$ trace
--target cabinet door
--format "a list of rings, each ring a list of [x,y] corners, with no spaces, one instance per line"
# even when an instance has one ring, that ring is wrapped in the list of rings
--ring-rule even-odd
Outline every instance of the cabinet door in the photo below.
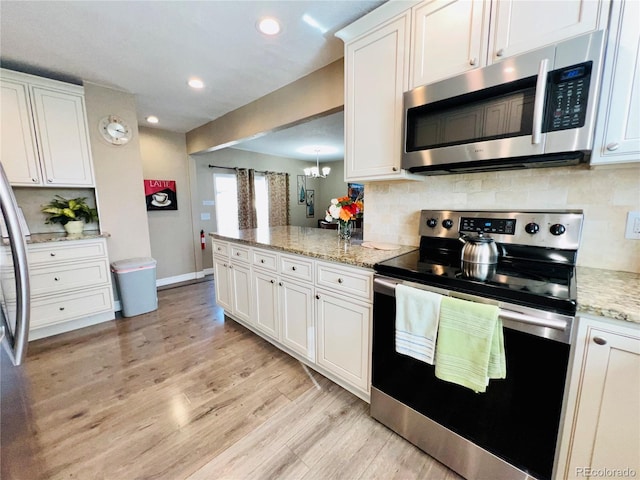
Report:
[[[346,45],[345,60],[345,80],[346,84],[345,101],[345,180],[375,179],[379,177],[400,174],[402,142],[402,112],[403,94],[407,86],[407,64],[405,50],[407,49],[409,30],[409,12],[364,36]]]
[[[582,34],[597,30],[606,28],[607,24],[609,4],[609,0],[567,0],[561,1],[549,0],[524,1],[520,0],[497,0],[492,3],[492,21],[489,45],[489,63],[494,63],[505,57],[512,56]]]
[[[249,267],[234,262],[229,268],[229,275],[231,280],[233,296],[232,295],[233,310],[233,314],[242,320],[251,323],[251,305],[252,301],[251,286],[251,272]]]
[[[31,91],[34,110],[36,128],[44,171],[44,184],[59,186],[93,186],[92,164],[86,127],[86,120],[83,100],[82,96],[34,86]]]
[[[1,91],[0,102],[1,106],[0,111],[1,117],[0,121],[1,157],[2,163],[11,184],[16,185],[31,186],[41,184],[41,180],[36,143],[28,97],[28,88],[26,84],[3,79],[0,83]]]
[[[436,0],[425,2],[414,8],[412,19],[412,37],[411,88],[430,83],[482,66],[486,63],[486,38],[490,12],[489,3],[481,0]]]
[[[605,325],[588,328],[585,338],[585,354],[579,380],[578,392],[569,452],[569,460],[565,475],[570,478],[576,476],[589,476],[578,474],[586,468],[597,469],[626,468],[636,472],[640,471],[640,338],[639,332],[619,333]]]
[[[233,295],[228,266],[229,266],[228,261],[214,258],[213,267],[214,265],[214,278],[216,299],[216,303],[226,311],[232,314],[232,301]]]
[[[640,90],[640,31],[638,27],[638,18],[640,18],[640,2],[632,0],[616,3],[612,10],[611,27],[608,41],[609,49],[605,61],[602,91],[596,130],[595,143],[591,159],[592,164],[635,162],[640,161]]]
[[[280,306],[282,325],[281,340],[283,344],[314,362],[315,360],[314,310],[313,293],[313,287],[309,284],[296,284],[290,281],[282,281],[283,285],[279,288]]]
[[[278,282],[275,275],[265,272],[254,270],[253,283],[254,312],[253,319],[253,325],[260,330],[274,339],[279,340],[280,327],[278,303]]]
[[[318,291],[316,299],[317,308],[316,312],[318,344],[317,363],[349,383],[363,391],[369,392],[370,382],[370,329],[372,310],[370,305],[357,303],[352,300],[347,300],[324,291]]]

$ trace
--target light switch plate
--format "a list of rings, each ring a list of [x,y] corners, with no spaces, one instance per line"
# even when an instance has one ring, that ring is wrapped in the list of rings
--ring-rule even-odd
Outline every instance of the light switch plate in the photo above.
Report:
[[[627,216],[627,220],[625,234],[625,238],[629,239],[633,239],[640,240],[640,211],[630,211]]]

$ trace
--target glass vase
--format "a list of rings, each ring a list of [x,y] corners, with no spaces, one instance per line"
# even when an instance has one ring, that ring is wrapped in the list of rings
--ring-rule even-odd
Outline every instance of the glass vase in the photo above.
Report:
[[[347,221],[339,220],[338,225],[338,231],[339,239],[344,240],[350,240],[350,239],[352,235],[352,223],[351,221]]]

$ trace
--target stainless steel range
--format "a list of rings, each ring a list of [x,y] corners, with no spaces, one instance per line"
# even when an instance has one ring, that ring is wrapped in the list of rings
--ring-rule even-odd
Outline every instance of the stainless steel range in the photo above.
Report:
[[[583,220],[581,211],[516,212],[502,211],[426,211],[421,212],[419,232],[421,236],[420,249],[377,264],[374,291],[373,355],[371,415],[467,479],[552,479],[577,295],[575,267]],[[395,288],[399,283],[470,301],[498,305],[503,326],[507,373],[505,379],[490,382],[485,393],[479,393],[435,377],[433,366],[395,351]]]

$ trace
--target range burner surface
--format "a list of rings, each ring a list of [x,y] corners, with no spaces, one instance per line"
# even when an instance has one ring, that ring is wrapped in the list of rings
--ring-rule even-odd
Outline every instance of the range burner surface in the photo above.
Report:
[[[577,289],[575,273],[575,261],[582,223],[582,214],[578,212],[502,212],[422,211],[420,230],[421,237],[420,249],[377,264],[375,268],[378,273],[420,283],[503,301],[570,315],[575,315],[577,300]],[[480,233],[495,240],[499,247],[500,255],[496,265],[463,265],[461,258],[462,244],[459,239],[459,235]],[[480,266],[484,268],[483,274],[478,274]]]

